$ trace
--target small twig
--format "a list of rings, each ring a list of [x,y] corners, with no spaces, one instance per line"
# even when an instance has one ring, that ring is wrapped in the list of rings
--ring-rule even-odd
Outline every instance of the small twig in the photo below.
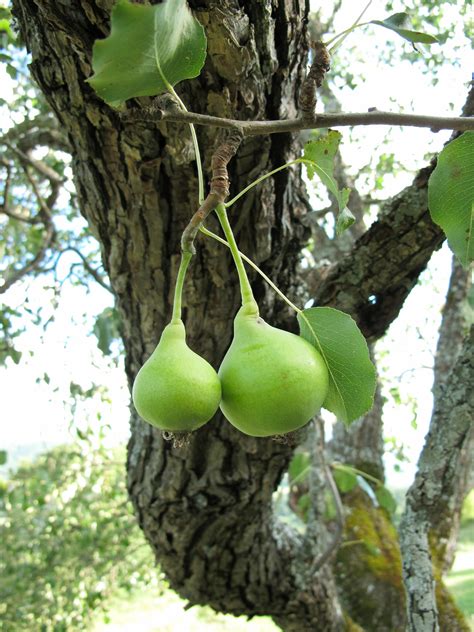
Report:
[[[0,286],[0,294],[5,293],[11,286],[37,267],[43,260],[49,247],[52,245],[56,235],[54,226],[52,222],[49,222],[46,226],[46,233],[43,244],[31,261],[21,268],[15,271],[5,279],[3,285]]]
[[[315,112],[317,100],[316,91],[322,85],[325,75],[330,69],[330,56],[324,44],[320,41],[312,43],[314,58],[309,71],[303,83],[299,98],[299,108],[301,112],[301,117],[304,121],[309,120],[314,121],[316,114]]]
[[[319,439],[318,444],[319,459],[322,466],[326,481],[332,495],[335,504],[336,514],[336,530],[332,539],[326,549],[319,557],[314,560],[309,573],[313,576],[328,560],[341,543],[344,525],[344,512],[342,502],[335,482],[330,469],[326,461],[324,451],[325,447],[324,442],[324,427],[321,419],[317,418],[315,422],[318,426]]]
[[[47,251],[55,241],[56,235],[56,230],[52,218],[52,209],[44,199],[41,194],[38,186],[34,179],[30,175],[26,166],[24,166],[26,176],[30,183],[40,208],[39,215],[41,216],[41,220],[45,227],[46,232],[43,243],[36,254],[33,259],[21,268],[14,271],[4,279],[3,285],[0,286],[0,294],[4,293],[15,283],[32,271],[38,268],[40,264],[44,259]],[[57,197],[57,189],[55,179],[51,182],[52,192],[49,198],[54,202]]]
[[[13,211],[9,207],[9,201],[8,201],[10,185],[11,185],[11,173],[12,169],[10,163],[2,160],[1,163],[5,168],[7,172],[6,176],[4,189],[3,196],[3,201],[0,207],[0,212],[15,220],[19,221],[33,225],[37,222],[36,218],[31,218],[31,217],[22,215]]]
[[[6,171],[6,176],[3,197],[3,202],[2,209],[5,213],[8,208],[8,200],[9,192],[11,181],[11,170],[12,172],[11,164],[6,160],[2,159],[1,164],[5,167]]]
[[[15,146],[8,142],[2,142],[24,162],[30,165],[37,171],[47,178],[51,182],[56,182],[61,185],[65,179],[59,175],[59,174],[42,161],[33,159],[27,154],[22,151]]]
[[[210,184],[210,192],[200,207],[193,216],[183,232],[181,243],[182,251],[195,254],[194,240],[200,227],[209,214],[216,208],[218,204],[223,203],[229,194],[229,181],[227,169],[227,165],[237,151],[243,137],[240,127],[236,126],[231,132],[225,142],[221,143],[213,155],[211,161],[212,178]]]
[[[93,277],[95,281],[105,289],[114,295],[112,288],[106,283],[98,272],[89,263],[84,255],[77,248],[72,246],[68,246],[60,251],[55,263],[55,267],[56,266],[61,256],[65,253],[69,251],[73,252],[79,256],[82,262],[83,266],[89,274]]]
[[[27,178],[32,188],[36,198],[40,207],[40,212],[42,219],[46,221],[51,220],[52,216],[52,207],[57,197],[57,192],[54,186],[54,181],[51,182],[52,189],[52,193],[50,197],[52,196],[51,205],[49,200],[46,202],[40,193],[39,188],[36,182],[29,172],[27,166],[23,164],[24,171]]]
[[[133,116],[124,116],[124,120],[143,120],[177,122],[231,129],[240,128],[244,136],[266,135],[270,134],[296,132],[308,129],[327,128],[350,126],[384,125],[403,126],[429,128],[434,131],[445,129],[463,131],[474,130],[474,117],[445,117],[387,112],[375,110],[359,113],[347,113],[319,114],[311,119],[299,119],[256,121],[243,121],[223,118],[191,112],[177,111],[171,111],[157,108],[152,111],[143,110],[133,111]]]

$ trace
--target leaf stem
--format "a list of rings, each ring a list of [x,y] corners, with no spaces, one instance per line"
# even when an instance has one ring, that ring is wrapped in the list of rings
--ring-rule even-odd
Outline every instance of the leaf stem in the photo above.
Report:
[[[321,171],[324,176],[329,179],[331,178],[315,161],[304,158],[301,157],[285,164],[261,176],[239,192],[234,198],[225,203],[225,207],[228,208],[234,204],[239,199],[254,187],[266,179],[278,172],[291,166],[298,164],[309,164],[317,171]]]
[[[189,264],[193,254],[189,252],[183,252],[181,256],[180,265],[178,271],[175,288],[172,317],[172,323],[181,320],[182,302],[182,294],[185,276]]]
[[[198,199],[199,205],[202,205],[204,198],[204,180],[202,163],[198,141],[194,125],[189,122],[189,126],[194,147],[198,176]],[[168,90],[175,98],[183,111],[188,112],[187,108],[172,86],[167,82],[166,82]]]
[[[329,50],[330,53],[333,53],[343,42],[350,33],[355,29],[361,26],[367,25],[368,22],[364,23],[360,23],[360,21],[367,11],[372,3],[373,0],[369,0],[369,1],[361,13],[355,21],[352,26],[337,35],[328,42],[326,44],[326,48],[330,43],[337,42]]]
[[[248,263],[267,283],[296,313],[300,313],[303,311],[297,307],[273,282],[258,266],[258,265],[243,253],[239,250],[240,257]],[[200,231],[204,234],[214,239],[224,245],[230,248],[229,243],[224,239],[214,233],[203,226],[200,226]]]
[[[383,482],[375,477],[359,469],[352,466],[347,465],[336,462],[331,464],[332,468],[336,470],[344,471],[359,475],[368,480],[374,483],[378,486],[383,486]]]
[[[226,209],[224,203],[219,203],[215,210],[225,235],[234,260],[239,278],[242,300],[242,305],[255,307],[258,312],[258,309],[245,268],[243,264],[240,252],[238,249],[233,232],[228,219]]]
[[[289,162],[261,176],[246,187],[242,190],[232,199],[225,203],[225,207],[228,208],[232,205],[245,194],[255,186],[269,177],[280,171],[284,169],[300,162],[300,158]]]

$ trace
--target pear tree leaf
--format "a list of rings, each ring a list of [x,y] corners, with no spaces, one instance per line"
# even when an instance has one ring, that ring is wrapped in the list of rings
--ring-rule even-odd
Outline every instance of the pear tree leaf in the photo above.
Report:
[[[6,464],[8,459],[8,455],[7,451],[2,449],[1,451],[0,449],[0,466],[2,466]]]
[[[396,13],[384,20],[373,20],[369,23],[381,26],[395,32],[404,39],[412,43],[412,44],[419,43],[428,44],[437,43],[438,39],[434,36],[410,29],[410,19],[408,14],[404,12]]]
[[[93,329],[93,333],[97,336],[97,345],[104,355],[112,355],[111,346],[113,342],[119,338],[120,334],[119,328],[120,324],[118,313],[114,308],[106,307],[101,313],[97,315]]]
[[[334,480],[338,488],[341,493],[346,493],[350,491],[356,487],[358,483],[357,476],[353,473],[345,469],[340,469],[336,467],[334,470],[333,475]]]
[[[329,307],[318,307],[305,310],[298,315],[301,336],[310,342],[321,354],[327,365],[329,374],[329,389],[323,407],[332,412],[347,425],[367,412],[372,406],[376,383],[375,369],[370,359],[367,343],[354,320],[347,314]]]
[[[381,485],[375,491],[375,495],[379,506],[387,510],[391,515],[395,512],[397,505],[396,501],[391,493],[385,486]]]
[[[92,63],[94,75],[87,80],[100,97],[110,105],[117,107],[126,100],[133,97],[157,95],[166,91],[180,81],[198,76],[204,63],[206,55],[206,38],[203,27],[193,16],[187,5],[186,0],[168,0],[160,4],[152,5],[135,4],[127,0],[118,0],[111,13],[111,33],[107,38],[94,42]]]
[[[436,167],[431,175],[428,184],[428,205],[433,221],[440,226],[445,233],[450,247],[465,268],[474,260],[474,132],[466,132],[445,146],[439,155]]]
[[[356,219],[352,212],[346,207],[338,214],[336,225],[336,235],[338,236],[342,234],[346,230],[356,221]]]
[[[376,546],[370,542],[366,540],[362,540],[363,543],[368,552],[373,556],[378,556],[381,554],[381,550]]]
[[[298,452],[294,454],[294,455],[290,463],[288,470],[289,479],[291,484],[298,482],[302,482],[308,477],[310,469],[310,458],[308,453],[304,452]]]
[[[306,166],[309,179],[313,178],[316,173],[326,187],[334,196],[338,204],[339,212],[337,221],[336,234],[338,235],[351,225],[355,219],[347,206],[350,193],[350,189],[347,188],[339,189],[337,182],[334,177],[334,159],[338,149],[342,136],[339,131],[329,130],[327,134],[316,139],[312,140],[305,144],[304,148],[303,161]],[[348,223],[349,218],[353,218],[352,222]]]

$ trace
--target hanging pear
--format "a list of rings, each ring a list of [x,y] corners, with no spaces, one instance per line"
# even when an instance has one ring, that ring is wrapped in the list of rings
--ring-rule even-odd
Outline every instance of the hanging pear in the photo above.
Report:
[[[260,437],[283,434],[297,429],[304,425],[317,413],[326,397],[329,381],[327,367],[319,352],[308,342],[299,336],[270,326],[257,314],[254,303],[242,307],[236,315],[234,323],[234,339],[223,360],[219,372],[222,388],[222,397],[220,408],[229,422],[245,434]]]
[[[133,384],[132,397],[136,410],[145,421],[162,430],[174,432],[189,432],[198,428],[210,420],[218,408],[221,396],[221,385],[216,372],[208,362],[190,349],[186,343],[184,322],[179,318],[173,318],[163,331],[160,341],[155,350],[139,371]]]

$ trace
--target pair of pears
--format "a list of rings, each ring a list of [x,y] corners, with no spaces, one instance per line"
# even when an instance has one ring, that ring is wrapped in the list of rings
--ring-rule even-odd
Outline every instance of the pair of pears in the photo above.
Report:
[[[133,387],[132,396],[136,410],[145,421],[162,430],[174,432],[190,432],[206,424],[220,407],[227,420],[243,433],[257,437],[286,434],[306,424],[319,410],[327,395],[329,378],[326,366],[320,354],[311,344],[299,336],[270,326],[260,317],[255,305],[244,305],[237,314],[234,323],[234,338],[223,360],[218,375],[209,363],[190,349],[186,344],[184,323],[179,319],[173,319],[165,328],[156,349],[137,374]]]

